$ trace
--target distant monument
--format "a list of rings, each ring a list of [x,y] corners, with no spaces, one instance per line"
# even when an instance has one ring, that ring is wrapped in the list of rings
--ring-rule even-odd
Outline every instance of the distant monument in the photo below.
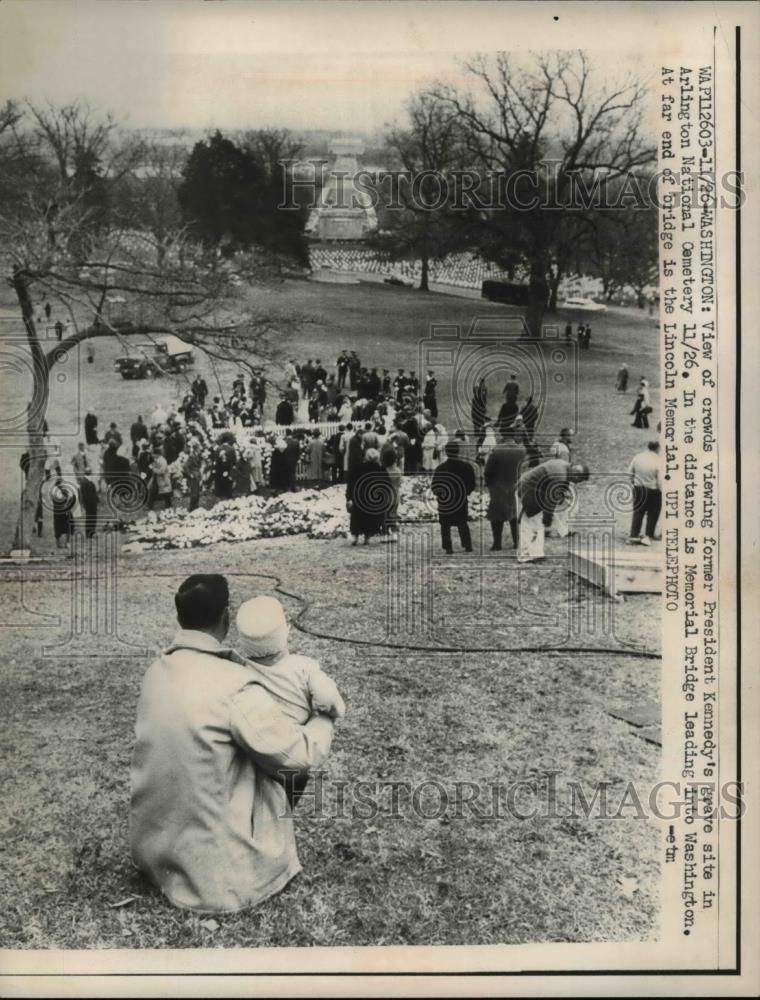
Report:
[[[364,153],[364,145],[361,139],[344,138],[333,140],[328,147],[333,160],[328,179],[321,191],[319,203],[312,211],[305,228],[306,235],[313,240],[336,241],[362,241],[377,229],[377,218],[369,193],[357,186],[356,177],[359,171],[358,156]]]

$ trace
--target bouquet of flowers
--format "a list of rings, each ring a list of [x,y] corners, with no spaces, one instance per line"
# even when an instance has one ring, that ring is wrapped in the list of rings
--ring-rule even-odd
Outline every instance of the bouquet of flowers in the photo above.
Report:
[[[345,489],[341,484],[321,490],[307,490],[266,498],[255,495],[220,502],[210,509],[199,508],[191,512],[176,510],[151,512],[144,518],[127,527],[127,541],[121,550],[126,553],[156,549],[187,548],[208,545],[223,541],[231,542],[261,538],[301,534],[318,539],[348,536],[348,517],[345,504]],[[434,520],[437,516],[437,504],[426,477],[410,477],[401,480],[399,515],[403,522],[421,522]],[[476,519],[484,515],[488,498],[476,492],[471,498],[470,517]]]

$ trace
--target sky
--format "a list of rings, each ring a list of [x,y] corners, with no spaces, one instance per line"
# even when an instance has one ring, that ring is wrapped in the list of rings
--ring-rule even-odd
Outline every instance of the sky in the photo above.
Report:
[[[437,78],[461,83],[466,75],[458,61],[477,51],[580,46],[598,49],[595,60],[604,73],[627,63],[648,77],[657,63],[634,53],[627,32],[593,33],[602,5],[563,3],[524,4],[408,2],[261,2],[253,0],[0,0],[0,102],[9,96],[59,103],[81,97],[131,127],[241,128],[269,126],[371,132],[403,117],[403,104],[413,91]]]

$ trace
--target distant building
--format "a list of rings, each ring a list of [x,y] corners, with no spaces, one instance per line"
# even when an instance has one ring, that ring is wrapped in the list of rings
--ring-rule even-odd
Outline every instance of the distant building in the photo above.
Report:
[[[356,180],[360,170],[358,158],[364,151],[364,143],[359,139],[335,139],[330,143],[329,151],[333,159],[327,180],[322,189],[317,207],[312,210],[305,229],[307,237],[320,241],[361,241],[377,230],[377,219],[371,196],[367,189],[368,179],[365,175],[362,182]]]

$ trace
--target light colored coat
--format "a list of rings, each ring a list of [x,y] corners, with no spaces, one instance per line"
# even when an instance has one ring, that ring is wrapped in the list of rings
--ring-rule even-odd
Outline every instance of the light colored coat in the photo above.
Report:
[[[245,660],[241,657],[263,688],[273,696],[284,713],[295,723],[303,725],[313,713],[318,711],[333,718],[345,716],[345,704],[334,681],[322,671],[319,663],[312,658],[288,652],[273,664],[263,665],[251,659]]]
[[[138,704],[131,778],[130,841],[134,861],[175,905],[202,912],[233,911],[255,904],[278,892],[300,869],[291,817],[283,787],[273,776],[282,771],[305,771],[320,765],[329,754],[333,725],[326,716],[317,716],[301,727],[289,720],[249,668],[230,659],[231,652],[206,633],[179,630],[172,645],[146,670]]]

